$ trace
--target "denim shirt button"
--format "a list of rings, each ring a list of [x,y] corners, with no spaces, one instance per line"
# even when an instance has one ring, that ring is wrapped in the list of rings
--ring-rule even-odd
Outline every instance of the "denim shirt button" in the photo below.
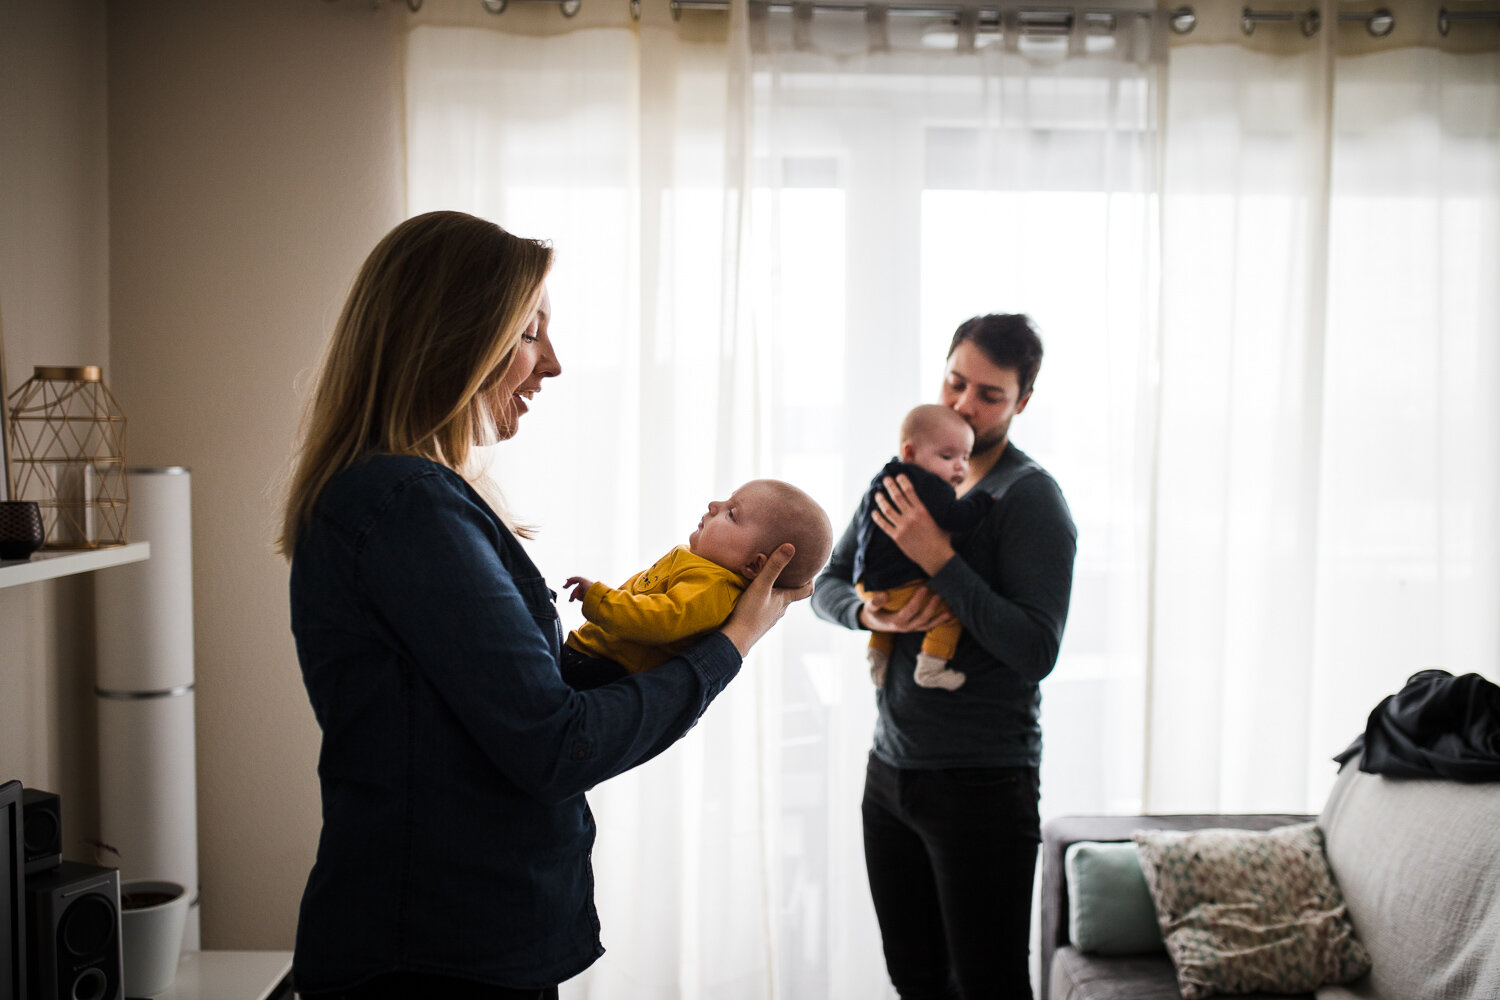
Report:
[[[572,759],[579,761],[586,760],[591,756],[587,741],[576,741],[573,745],[571,753]]]

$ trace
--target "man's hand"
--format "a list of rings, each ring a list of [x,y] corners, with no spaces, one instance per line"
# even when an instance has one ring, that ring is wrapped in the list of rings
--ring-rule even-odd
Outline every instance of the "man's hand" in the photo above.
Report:
[[[923,586],[916,590],[910,599],[898,610],[888,612],[884,607],[888,598],[885,591],[868,592],[859,614],[859,623],[871,631],[898,633],[913,632],[925,632],[938,625],[954,619],[952,614],[936,593]]]
[[[937,525],[906,476],[902,475],[883,478],[884,493],[876,493],[876,509],[871,516],[877,526],[894,540],[900,550],[929,576],[935,575],[955,555],[950,534]]]

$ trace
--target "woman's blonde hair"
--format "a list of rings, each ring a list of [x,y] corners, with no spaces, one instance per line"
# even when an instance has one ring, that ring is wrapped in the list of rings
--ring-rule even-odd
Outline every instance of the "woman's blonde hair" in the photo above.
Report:
[[[483,392],[508,370],[551,265],[552,251],[548,243],[516,237],[493,223],[460,212],[442,211],[416,216],[396,226],[371,252],[355,281],[322,360],[284,508],[278,551],[290,558],[301,530],[309,523],[317,497],[334,475],[370,454],[416,455],[434,460],[471,478],[472,447],[492,421]]]

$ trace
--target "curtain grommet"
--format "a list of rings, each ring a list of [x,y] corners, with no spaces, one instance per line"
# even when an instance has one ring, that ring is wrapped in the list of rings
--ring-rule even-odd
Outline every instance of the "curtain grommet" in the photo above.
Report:
[[[1389,9],[1381,8],[1371,13],[1365,20],[1366,28],[1371,36],[1378,38],[1386,37],[1393,31],[1395,24],[1395,17]]]

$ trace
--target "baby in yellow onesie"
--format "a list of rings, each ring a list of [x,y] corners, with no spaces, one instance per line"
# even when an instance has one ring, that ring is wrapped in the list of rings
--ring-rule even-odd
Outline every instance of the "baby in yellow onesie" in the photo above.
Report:
[[[779,587],[799,587],[814,578],[831,550],[831,523],[822,508],[800,489],[779,480],[758,479],[742,485],[726,500],[712,502],[685,546],[677,545],[648,569],[634,575],[618,590],[580,576],[567,579],[571,600],[582,601],[585,624],[568,635],[563,653],[562,675],[575,688],[592,687],[656,667],[724,623],[747,584],[762,571],[771,553],[785,541],[793,544],[797,552],[776,581]]]

